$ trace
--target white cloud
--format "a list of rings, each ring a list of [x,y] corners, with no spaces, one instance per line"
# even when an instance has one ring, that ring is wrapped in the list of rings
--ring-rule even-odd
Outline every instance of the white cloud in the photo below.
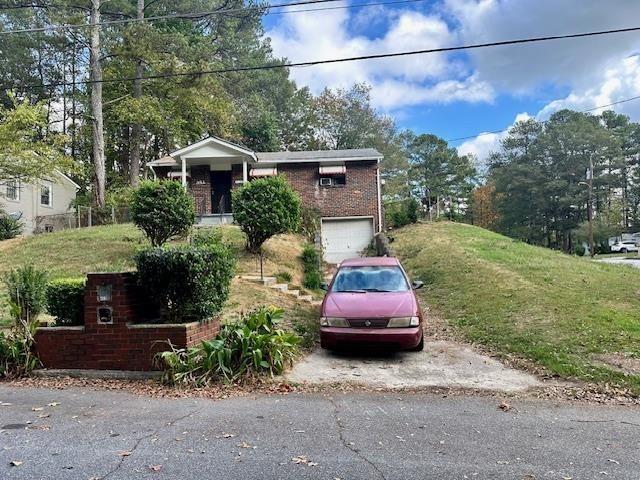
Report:
[[[445,54],[432,54],[328,64],[305,68],[292,68],[291,74],[298,84],[309,86],[316,93],[328,86],[346,88],[357,82],[366,82],[372,86],[372,102],[376,106],[389,111],[406,106],[427,103],[448,103],[454,101],[491,101],[494,96],[493,88],[470,73],[463,63],[449,59]],[[277,55],[286,57],[292,61],[360,56],[419,49],[435,48],[455,44],[458,37],[440,17],[407,10],[401,11],[384,10],[380,15],[386,15],[390,27],[381,36],[374,38],[349,34],[350,13],[346,10],[323,11],[323,15],[304,13],[285,16],[280,24],[266,32]]]
[[[572,91],[565,98],[556,100],[548,104],[535,116],[542,120],[546,119],[553,113],[565,108],[581,111],[588,110],[640,95],[640,55],[634,55],[624,59],[617,64],[605,70],[593,86]],[[613,109],[620,113],[628,114],[634,122],[640,120],[640,99],[629,102],[595,110],[591,113],[598,114],[607,109]]]
[[[459,37],[463,43],[476,43],[550,35],[577,33],[635,26],[634,19],[640,17],[640,3],[636,0],[619,0],[614,3],[600,0],[529,0],[444,0],[445,10],[457,24]],[[601,72],[637,50],[640,45],[640,37],[635,32],[610,35],[489,48],[468,51],[471,63],[481,79],[491,83],[494,87],[513,92],[529,92],[538,87],[553,84],[584,88],[588,87]]]

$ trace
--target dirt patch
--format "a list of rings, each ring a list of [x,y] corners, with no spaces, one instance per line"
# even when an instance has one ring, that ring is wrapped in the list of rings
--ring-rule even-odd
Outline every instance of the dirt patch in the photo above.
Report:
[[[306,384],[315,384],[351,382],[374,388],[390,388],[449,387],[499,391],[504,392],[517,392],[542,385],[536,377],[504,366],[500,362],[479,353],[466,346],[452,342],[439,340],[427,342],[423,352],[398,352],[386,355],[341,354],[317,350],[296,365],[285,377],[289,381]]]
[[[612,353],[608,354],[593,355],[593,359],[604,366],[624,373],[630,375],[640,375],[640,359],[627,356],[623,354]]]

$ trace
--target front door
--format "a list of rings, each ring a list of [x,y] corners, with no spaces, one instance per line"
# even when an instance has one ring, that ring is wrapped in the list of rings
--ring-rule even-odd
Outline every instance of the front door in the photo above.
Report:
[[[231,195],[232,175],[232,171],[211,171],[211,197],[212,213],[217,214],[231,213]]]

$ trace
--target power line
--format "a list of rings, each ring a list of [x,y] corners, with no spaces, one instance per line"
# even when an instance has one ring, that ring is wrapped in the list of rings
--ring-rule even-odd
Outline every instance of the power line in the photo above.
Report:
[[[477,49],[500,46],[513,45],[556,40],[597,36],[629,32],[640,31],[640,26],[627,28],[559,35],[500,41],[449,47],[445,47],[368,55],[311,61],[267,64],[253,66],[235,67],[189,72],[167,73],[144,76],[138,79],[143,80],[150,80],[175,77],[180,77],[241,72],[287,68],[306,67],[324,64],[329,64],[376,59],[401,57],[415,55],[447,52]],[[128,82],[136,80],[136,77],[121,77],[123,78],[103,79],[99,81],[93,80],[85,80],[69,82],[54,82],[45,84],[27,85],[23,89],[50,88],[83,84]]]
[[[312,4],[333,3],[345,0],[303,0],[295,2],[256,6],[241,7],[200,12],[180,13],[156,16],[152,16],[141,19],[137,18],[131,18],[112,20],[108,20],[94,24],[68,24],[20,29],[4,31],[0,31],[0,35],[18,34],[44,32],[50,32],[58,30],[70,30],[88,28],[93,26],[118,25],[140,22],[150,22],[174,19],[197,20],[208,16],[247,12],[257,10],[268,10],[272,8],[284,8],[292,6],[302,6]],[[280,14],[302,12],[312,10],[291,10],[293,11],[267,12],[264,15],[275,14]],[[402,0],[387,3],[411,3],[424,0]],[[359,5],[335,7],[333,8],[349,8],[366,6],[370,4],[361,4]]]
[[[445,140],[448,143],[465,140],[473,139],[484,136],[497,134],[507,132],[513,127],[511,126],[500,130],[496,130],[492,131],[479,133],[475,135],[472,135]],[[608,104],[602,105],[579,111],[579,113],[587,113],[609,107],[629,102],[640,99],[640,95],[631,97],[612,102]],[[539,123],[543,124],[548,122],[550,120],[544,120],[539,122]]]

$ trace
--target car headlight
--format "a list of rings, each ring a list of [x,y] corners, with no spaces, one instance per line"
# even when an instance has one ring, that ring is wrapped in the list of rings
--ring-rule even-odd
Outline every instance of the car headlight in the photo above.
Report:
[[[419,326],[419,317],[415,316],[409,316],[405,317],[400,317],[390,318],[387,327],[390,328],[408,327],[415,326]]]
[[[333,317],[320,317],[320,325],[328,327],[349,327],[349,324],[345,318]]]

